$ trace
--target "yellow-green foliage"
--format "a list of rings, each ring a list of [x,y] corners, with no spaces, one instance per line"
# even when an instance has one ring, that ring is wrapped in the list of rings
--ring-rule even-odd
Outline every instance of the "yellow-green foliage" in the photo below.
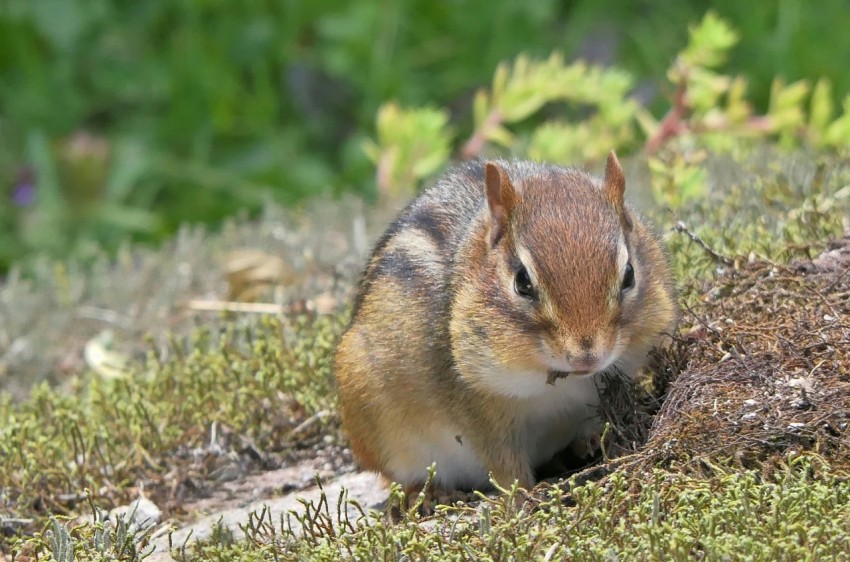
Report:
[[[464,149],[464,156],[474,156],[481,150],[472,143],[489,141],[508,149],[516,146],[519,139],[502,124],[515,124],[527,119],[550,103],[563,103],[577,106],[586,105],[596,109],[594,115],[572,124],[564,120],[553,121],[537,130],[530,140],[527,150],[532,158],[557,162],[601,158],[612,146],[619,146],[631,140],[633,133],[633,120],[636,104],[624,97],[633,86],[633,79],[625,72],[586,65],[580,61],[565,65],[562,55],[555,53],[546,60],[534,61],[521,55],[510,65],[503,63],[497,68],[490,91],[480,90],[474,100],[474,134]]]
[[[649,154],[656,202],[676,209],[689,200],[705,198],[709,193],[700,150],[730,151],[757,141],[774,140],[787,149],[804,147],[845,150],[850,146],[850,95],[843,101],[843,113],[836,115],[829,80],[820,78],[813,86],[805,79],[786,85],[781,79],[774,80],[767,114],[756,115],[747,97],[747,79],[719,72],[739,37],[735,30],[713,12],[708,12],[700,23],[690,28],[690,40],[668,70],[670,110],[660,119],[631,99],[634,78],[619,69],[593,66],[580,61],[566,63],[558,53],[540,61],[520,54],[513,62],[498,66],[490,88],[480,90],[474,99],[472,129],[458,151],[462,159],[496,152],[573,165],[599,162],[611,148],[627,152],[640,140]],[[448,126],[447,113],[434,108],[402,108],[391,102],[378,113],[376,141],[369,144],[368,153],[377,165],[382,190],[396,193],[413,192],[424,177],[446,165],[450,156],[450,146],[459,143],[455,131]],[[390,174],[384,169],[387,161],[393,162]]]
[[[443,165],[450,155],[449,136],[445,133],[448,129],[448,112],[437,108],[421,108],[410,110],[404,110],[394,103],[387,103],[379,110],[377,118],[378,142],[367,142],[364,148],[369,156],[376,162],[378,169],[377,178],[379,190],[385,194],[397,195],[399,186],[412,185],[434,173]]]

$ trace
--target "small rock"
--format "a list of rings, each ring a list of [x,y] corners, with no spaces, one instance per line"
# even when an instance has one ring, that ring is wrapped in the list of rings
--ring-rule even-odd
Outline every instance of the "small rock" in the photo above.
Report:
[[[159,523],[161,519],[161,511],[156,504],[146,498],[142,497],[127,505],[117,507],[110,511],[110,519],[117,521],[120,517],[142,529],[146,529]]]

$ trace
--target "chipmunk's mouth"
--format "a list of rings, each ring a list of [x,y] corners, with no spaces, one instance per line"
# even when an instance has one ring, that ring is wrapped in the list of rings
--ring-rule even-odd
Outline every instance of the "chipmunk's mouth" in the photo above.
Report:
[[[598,371],[571,371],[567,372],[563,371],[549,370],[547,376],[547,384],[554,384],[557,379],[562,378],[566,378],[571,376],[576,377],[583,377],[595,374]]]

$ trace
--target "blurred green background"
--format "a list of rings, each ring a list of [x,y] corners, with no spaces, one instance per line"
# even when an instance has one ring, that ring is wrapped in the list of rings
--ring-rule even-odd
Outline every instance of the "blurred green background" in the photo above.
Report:
[[[0,0],[0,272],[36,253],[85,259],[99,247],[114,248],[127,239],[160,242],[184,222],[215,224],[238,212],[256,213],[268,200],[292,206],[307,196],[356,192],[374,198],[374,167],[361,148],[372,134],[376,110],[385,100],[449,107],[454,123],[468,123],[475,88],[489,84],[497,63],[523,52],[543,58],[556,49],[573,58],[620,66],[639,79],[635,94],[658,117],[666,110],[664,74],[675,54],[686,43],[688,26],[712,8],[736,28],[742,37],[726,69],[749,77],[751,98],[764,110],[772,79],[831,78],[837,102],[850,90],[850,35],[846,30],[850,8],[846,0],[741,2],[732,0],[581,1],[434,0],[243,0]]]

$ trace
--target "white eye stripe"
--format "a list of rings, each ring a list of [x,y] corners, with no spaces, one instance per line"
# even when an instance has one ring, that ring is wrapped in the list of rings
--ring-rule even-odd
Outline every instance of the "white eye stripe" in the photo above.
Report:
[[[516,248],[517,257],[526,269],[532,284],[536,291],[539,305],[542,305],[544,313],[553,318],[557,318],[558,312],[554,304],[550,299],[545,296],[546,288],[540,285],[538,276],[535,269],[535,265],[531,255],[527,248],[518,242]]]
[[[530,252],[525,247],[518,243],[517,242],[516,248],[517,256],[527,272],[533,286],[538,287],[538,279]]]
[[[629,252],[625,242],[625,237],[621,234],[618,241],[618,256],[617,258],[618,270],[621,274],[621,278],[625,272],[626,266],[630,260]]]

